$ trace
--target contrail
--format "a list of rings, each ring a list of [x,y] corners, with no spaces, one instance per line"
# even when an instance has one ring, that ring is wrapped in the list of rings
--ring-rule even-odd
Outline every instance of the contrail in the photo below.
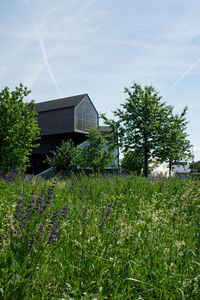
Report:
[[[34,70],[34,71],[27,80],[26,83],[28,87],[29,85],[31,89],[32,87],[38,79],[38,77],[43,69],[46,68],[46,64],[42,63],[40,63]],[[57,46],[52,49],[51,48],[48,55],[48,59],[52,57],[54,53],[58,52],[57,51],[60,47],[61,46]],[[44,61],[43,57],[42,58]]]
[[[59,97],[63,97],[61,96],[61,92],[58,85],[56,80],[54,76],[49,63],[48,58],[45,47],[44,42],[39,30],[38,29],[32,16],[32,14],[29,6],[29,2],[28,0],[24,0],[25,8],[27,10],[27,14],[28,14],[30,19],[31,19],[32,24],[35,30],[36,36],[40,45],[41,50],[44,61],[44,63],[46,67],[50,77],[51,78],[58,93]],[[39,75],[42,68],[42,67],[37,70]]]
[[[167,94],[168,94],[182,81],[188,74],[192,72],[193,69],[197,67],[200,63],[200,57],[196,62],[189,67],[186,72],[182,74],[180,78],[176,81],[168,92]]]
[[[48,61],[48,57],[47,56],[45,47],[44,42],[40,33],[38,30],[36,30],[38,39],[42,53],[44,60],[46,66],[50,77],[51,77],[52,80],[58,93],[59,97],[63,97],[61,96],[61,92],[58,85],[56,80],[53,74],[50,66]]]

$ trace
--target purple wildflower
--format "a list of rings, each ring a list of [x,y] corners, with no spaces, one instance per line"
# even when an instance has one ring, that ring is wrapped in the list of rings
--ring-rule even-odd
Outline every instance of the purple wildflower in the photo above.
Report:
[[[53,229],[55,230],[53,231],[57,231],[59,226],[59,223],[56,223]]]
[[[56,234],[58,230],[59,226],[59,223],[55,223],[53,227],[52,226],[52,230],[50,234],[49,232],[49,239],[48,244],[50,244],[55,243],[57,238],[57,234]]]
[[[122,176],[123,178],[127,178],[127,174],[124,172],[123,171]]]
[[[0,243],[2,243],[5,237],[5,234],[4,234],[0,236]]]
[[[79,177],[76,177],[72,179],[71,192],[72,194],[74,192],[75,184],[76,183],[77,183],[80,177],[80,173],[78,176]]]
[[[29,251],[32,247],[34,242],[34,238],[33,237],[29,243]]]
[[[48,207],[48,206],[51,202],[53,198],[55,190],[55,188],[56,184],[53,184],[52,186],[48,188],[47,194],[46,207],[44,208]]]
[[[72,181],[71,192],[72,194],[74,192],[74,188],[76,180],[76,179],[75,177]]]
[[[114,206],[113,207],[113,203],[111,203],[108,207],[100,223],[100,229],[102,229],[104,224],[106,221],[108,217],[111,213]]]
[[[57,237],[56,233],[53,232],[49,239],[48,244],[51,245],[51,244],[56,242]]]
[[[51,223],[54,224],[58,216],[59,211],[57,210],[54,212],[53,213],[51,219]]]
[[[36,209],[39,214],[43,214],[44,210],[49,206],[52,200],[54,195],[55,185],[54,183],[52,186],[48,188],[47,195],[46,197],[43,195],[44,196],[38,195],[36,202]]]
[[[61,214],[62,218],[65,218],[68,212],[69,208],[69,204],[66,204],[66,205],[62,207],[62,211]]]
[[[14,215],[15,221],[15,226],[17,222],[20,225],[18,226],[24,227],[23,224],[24,226],[23,221],[24,219],[23,214],[24,210],[23,205],[23,192],[20,197],[17,199],[19,199],[17,203]]]
[[[109,216],[112,211],[113,208],[113,204],[111,203],[108,207],[105,213],[106,218]]]
[[[39,195],[39,196],[36,201],[36,209],[37,211],[40,215],[44,212],[45,208],[45,199],[43,198]]]
[[[39,230],[41,233],[44,233],[44,225],[40,225]]]

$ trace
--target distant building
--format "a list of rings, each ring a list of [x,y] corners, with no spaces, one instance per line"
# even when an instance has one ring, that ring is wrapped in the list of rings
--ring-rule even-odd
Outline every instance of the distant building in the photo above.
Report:
[[[86,141],[86,136],[89,128],[97,129],[99,122],[99,115],[91,100],[87,94],[82,94],[75,96],[54,100],[37,103],[36,102],[35,109],[39,116],[37,116],[40,129],[40,146],[34,149],[30,157],[31,166],[28,171],[37,174],[47,169],[48,165],[45,157],[50,154],[50,151],[54,150],[62,145],[62,140],[66,140],[73,139],[75,146]],[[104,133],[109,130],[107,126],[102,126],[102,132]]]
[[[181,161],[182,162],[175,162],[177,163],[172,166],[172,170],[174,173],[175,174],[186,174],[186,175],[190,173],[191,171],[190,167],[189,166],[189,162],[185,162]]]

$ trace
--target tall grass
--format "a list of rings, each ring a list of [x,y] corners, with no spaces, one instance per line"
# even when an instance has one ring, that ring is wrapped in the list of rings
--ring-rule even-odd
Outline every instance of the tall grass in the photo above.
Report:
[[[7,182],[0,180],[0,298],[5,299],[200,299],[200,258],[199,254],[200,230],[200,182],[187,179],[173,178],[166,180],[152,180],[131,176],[126,178],[115,176],[104,177],[100,176],[83,176],[70,179],[53,181],[46,181],[35,179],[31,181],[21,180]]]

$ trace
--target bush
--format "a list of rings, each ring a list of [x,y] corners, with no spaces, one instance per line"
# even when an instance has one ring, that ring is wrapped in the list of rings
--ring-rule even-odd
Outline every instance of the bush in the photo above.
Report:
[[[67,141],[62,141],[62,144],[59,148],[58,146],[56,151],[52,151],[50,152],[54,155],[52,157],[48,156],[47,159],[48,162],[55,172],[60,172],[65,171],[70,172],[74,171],[77,167],[79,160],[79,148],[78,148],[74,146],[74,142],[71,139]]]
[[[136,173],[137,175],[141,175],[143,167],[144,162],[143,161],[144,159],[142,155],[135,153],[137,152],[131,151],[127,151],[129,152],[124,153],[124,156],[121,162],[122,170],[128,173]]]

